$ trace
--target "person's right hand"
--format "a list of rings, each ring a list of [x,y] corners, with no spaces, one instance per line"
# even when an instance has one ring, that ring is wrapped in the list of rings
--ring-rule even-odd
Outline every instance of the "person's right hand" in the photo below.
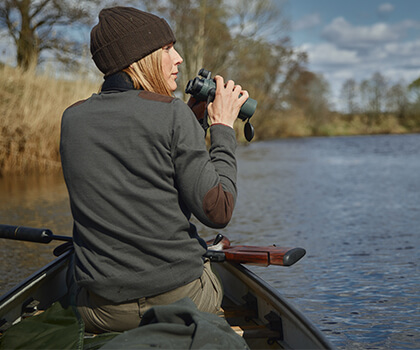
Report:
[[[225,85],[223,77],[217,75],[215,76],[216,86],[216,92],[214,101],[210,103],[207,108],[211,124],[223,124],[232,127],[239,113],[241,107],[249,97],[248,91],[242,90],[241,85],[236,85],[231,79]]]

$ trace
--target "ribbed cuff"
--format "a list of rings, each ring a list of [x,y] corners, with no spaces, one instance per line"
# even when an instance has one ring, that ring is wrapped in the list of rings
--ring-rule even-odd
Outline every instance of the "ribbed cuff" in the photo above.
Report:
[[[233,127],[229,125],[222,123],[214,123],[210,125],[212,126],[219,125],[223,125],[233,129]]]

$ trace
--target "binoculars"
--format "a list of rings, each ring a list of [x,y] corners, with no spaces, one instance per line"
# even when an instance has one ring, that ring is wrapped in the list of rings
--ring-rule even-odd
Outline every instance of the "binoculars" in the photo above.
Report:
[[[185,91],[188,94],[192,95],[196,100],[201,101],[206,101],[211,102],[214,98],[216,89],[216,85],[215,80],[211,78],[211,72],[203,68],[198,72],[198,76],[188,82]],[[244,121],[247,121],[244,128],[245,137],[250,142],[254,135],[254,130],[252,125],[250,124],[249,120],[253,115],[256,109],[257,105],[257,101],[251,98],[248,98],[239,111],[238,118]]]

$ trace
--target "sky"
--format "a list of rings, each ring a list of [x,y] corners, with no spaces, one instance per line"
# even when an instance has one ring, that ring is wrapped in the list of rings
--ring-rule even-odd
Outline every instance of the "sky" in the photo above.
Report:
[[[380,72],[390,85],[401,82],[407,85],[420,77],[420,0],[289,0],[284,10],[291,20],[290,34],[294,48],[307,52],[309,59],[308,70],[323,75],[330,85],[332,101],[336,108],[340,109],[340,92],[343,82],[349,79],[353,79],[358,83],[366,79],[370,79],[375,72]]]

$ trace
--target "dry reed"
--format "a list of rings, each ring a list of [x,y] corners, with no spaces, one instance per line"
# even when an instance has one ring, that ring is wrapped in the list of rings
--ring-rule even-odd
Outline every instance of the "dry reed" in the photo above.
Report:
[[[4,65],[0,70],[0,176],[7,174],[18,174],[34,172],[44,173],[61,170],[59,151],[60,124],[62,113],[67,107],[76,101],[88,97],[98,89],[98,84],[80,78],[71,81],[53,78],[46,74],[38,74],[33,70],[24,71]]]
[[[36,74],[34,70],[24,71],[4,65],[0,70],[0,177],[6,174],[43,173],[61,171],[59,151],[60,125],[62,113],[68,106],[81,99],[85,99],[98,90],[99,82],[95,83],[79,75],[78,79],[68,80],[54,78],[46,74]],[[380,123],[368,126],[363,116],[346,117],[338,113],[329,113],[316,122],[316,130],[314,130],[314,121],[309,118],[299,108],[286,112],[266,111],[262,113],[258,109],[251,121],[254,125],[256,130],[255,141],[283,137],[295,137],[390,133],[419,132],[420,122],[417,116],[417,121],[412,128],[403,127],[393,115],[382,118]],[[239,142],[246,143],[243,134],[243,122],[238,120],[235,125]]]

